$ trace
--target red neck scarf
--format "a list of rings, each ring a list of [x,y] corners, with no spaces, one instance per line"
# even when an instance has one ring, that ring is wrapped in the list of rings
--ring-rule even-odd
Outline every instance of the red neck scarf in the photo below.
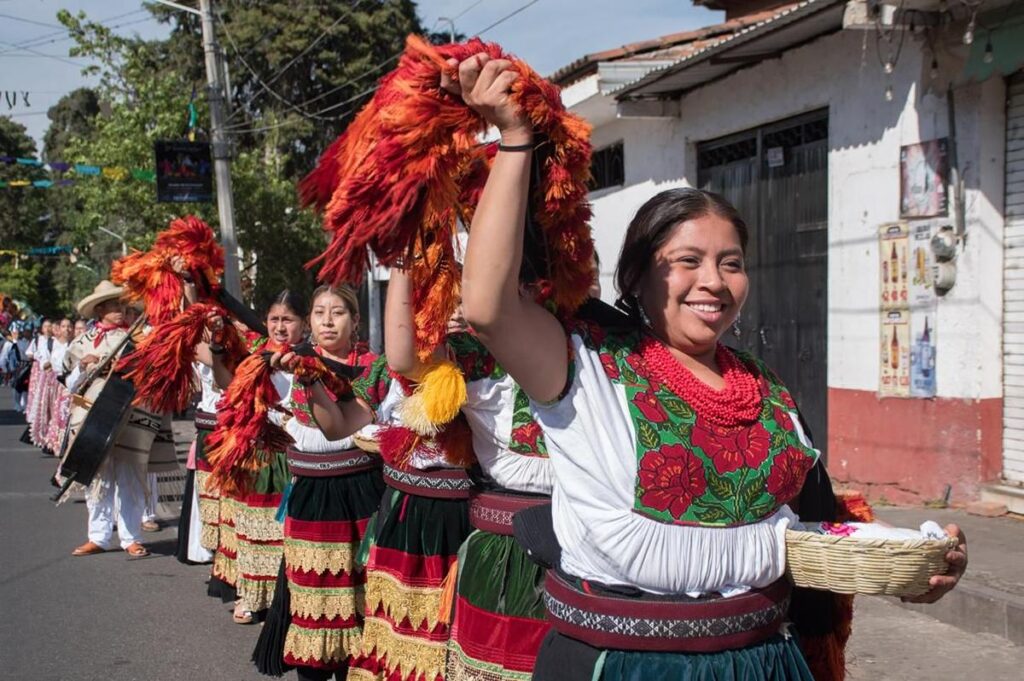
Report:
[[[125,323],[117,324],[107,324],[103,322],[97,322],[94,328],[99,331],[94,340],[94,348],[98,348],[106,334],[111,331],[119,329],[126,330],[130,327]]]

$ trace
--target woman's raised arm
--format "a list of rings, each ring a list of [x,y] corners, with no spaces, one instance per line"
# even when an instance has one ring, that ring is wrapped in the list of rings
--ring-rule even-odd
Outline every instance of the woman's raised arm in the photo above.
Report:
[[[531,125],[510,99],[509,90],[519,76],[507,60],[492,60],[482,53],[460,63],[457,87],[465,102],[499,130],[501,143],[472,222],[463,273],[463,308],[466,319],[499,363],[531,398],[546,402],[557,398],[564,388],[568,369],[565,332],[556,317],[520,293],[519,273],[523,255],[524,225],[528,199],[533,137]]]

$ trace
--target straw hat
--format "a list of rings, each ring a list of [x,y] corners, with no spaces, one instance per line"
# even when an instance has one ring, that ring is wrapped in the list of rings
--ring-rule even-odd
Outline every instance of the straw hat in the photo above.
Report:
[[[78,303],[77,308],[78,314],[84,318],[93,318],[96,306],[109,300],[115,300],[120,298],[123,292],[122,287],[114,285],[110,280],[101,280],[92,293],[84,298]]]

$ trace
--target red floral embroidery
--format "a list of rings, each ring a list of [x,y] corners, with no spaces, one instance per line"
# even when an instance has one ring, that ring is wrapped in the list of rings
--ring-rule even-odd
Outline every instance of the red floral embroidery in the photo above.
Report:
[[[661,423],[666,421],[668,417],[656,396],[651,392],[641,392],[634,397],[632,402],[640,411],[647,420],[654,423]]]
[[[539,451],[538,442],[542,435],[542,429],[535,421],[529,421],[531,422],[515,428],[512,433],[512,439],[514,443],[527,447],[533,452]]]
[[[767,431],[760,422],[748,427],[742,427],[731,430],[719,427],[699,419],[692,429],[692,443],[699,447],[711,458],[718,473],[723,474],[738,470],[742,467],[757,468],[765,461],[769,453],[770,437]]]
[[[767,491],[782,503],[786,503],[799,493],[809,470],[813,466],[814,460],[804,452],[794,447],[789,447],[775,457],[766,482]]]
[[[675,518],[681,518],[696,498],[704,494],[707,486],[703,464],[695,454],[679,444],[668,444],[648,453],[640,460],[639,480],[642,490],[641,503],[656,510],[669,512]]]
[[[793,420],[788,412],[776,407],[774,410],[774,420],[782,429],[788,432],[794,432],[794,425]]]
[[[796,404],[788,390],[782,389],[779,396],[782,401],[789,409],[794,410],[797,408]]]
[[[609,353],[603,352],[600,355],[600,360],[606,375],[610,379],[615,380],[620,377],[620,371],[613,355]]]

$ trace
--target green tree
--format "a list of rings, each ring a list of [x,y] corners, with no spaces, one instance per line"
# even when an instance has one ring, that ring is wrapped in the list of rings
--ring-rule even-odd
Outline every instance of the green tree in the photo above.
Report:
[[[359,107],[367,100],[379,78],[393,68],[408,34],[424,32],[412,0],[364,0],[360,2],[326,2],[322,0],[292,0],[288,2],[254,3],[249,0],[225,0],[217,3],[217,35],[228,60],[234,110],[231,120],[241,147],[260,146],[266,127],[278,126],[288,133],[279,137],[279,151],[285,155],[284,174],[295,179],[313,167],[320,152],[342,131]],[[173,26],[168,50],[184,60],[197,79],[202,74],[203,56],[196,16],[156,5],[151,11]]]
[[[94,116],[92,128],[84,135],[68,136],[64,141],[63,155],[66,162],[92,164],[119,170],[103,176],[80,178],[67,190],[74,200],[74,208],[63,217],[67,240],[89,258],[87,264],[106,276],[111,262],[122,254],[121,240],[102,231],[101,227],[117,234],[131,247],[146,248],[157,232],[181,214],[193,213],[209,221],[215,219],[216,207],[210,204],[177,204],[157,203],[155,183],[134,177],[131,171],[153,169],[153,144],[160,139],[181,139],[185,134],[189,101],[195,84],[162,60],[162,42],[116,35],[103,25],[87,21],[84,16],[62,11],[57,15],[77,43],[70,51],[72,56],[89,56],[99,63],[87,70],[100,76],[97,98],[109,103],[109,115]]]
[[[100,112],[99,98],[95,90],[88,88],[79,88],[62,97],[47,113],[50,124],[45,135],[43,154],[47,161],[63,160],[63,155],[69,140],[90,137],[94,130],[97,116]]]

